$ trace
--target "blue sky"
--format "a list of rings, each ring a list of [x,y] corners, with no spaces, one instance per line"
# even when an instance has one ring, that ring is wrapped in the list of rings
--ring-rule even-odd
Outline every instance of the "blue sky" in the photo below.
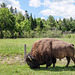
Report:
[[[40,6],[41,7],[30,6],[29,4],[29,0],[16,0],[19,1],[19,2],[21,6],[19,7],[23,10],[27,10],[30,15],[31,12],[34,18],[35,15],[36,18],[41,17],[39,18],[43,17],[46,18],[48,17],[41,14],[40,15],[40,11],[44,9],[46,7]],[[44,0],[40,0],[42,1]]]
[[[24,15],[25,12],[23,11],[27,10],[30,15],[31,12],[34,18],[34,15],[37,19],[38,17],[47,19],[49,15],[55,16],[54,17],[55,19],[62,18],[68,18],[72,17],[75,18],[75,0],[0,0],[0,3],[5,2],[6,3],[8,8],[10,8],[10,6],[13,6],[15,9],[15,6],[18,10],[19,11],[23,13]]]

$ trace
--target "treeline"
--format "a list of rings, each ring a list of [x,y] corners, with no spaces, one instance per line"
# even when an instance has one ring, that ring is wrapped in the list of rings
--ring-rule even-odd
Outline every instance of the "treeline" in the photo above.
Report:
[[[70,19],[63,18],[65,19],[61,20],[61,17],[59,20],[55,20],[53,16],[50,15],[47,20],[39,18],[35,18],[35,17],[33,18],[32,14],[29,15],[26,9],[25,14],[24,16],[21,12],[17,12],[17,8],[13,8],[11,5],[10,9],[8,9],[5,3],[1,3],[3,4],[0,4],[0,38],[27,38],[42,37],[62,37],[62,34],[65,33],[74,33],[75,31],[75,18],[74,20],[71,16]]]

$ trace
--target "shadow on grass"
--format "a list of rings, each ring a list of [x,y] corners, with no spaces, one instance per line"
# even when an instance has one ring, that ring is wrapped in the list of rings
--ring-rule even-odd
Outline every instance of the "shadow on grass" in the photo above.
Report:
[[[75,66],[63,67],[55,66],[57,67],[52,68],[54,67],[50,67],[47,69],[44,68],[46,67],[40,67],[40,69],[34,69],[32,70],[39,71],[41,70],[46,71],[75,71]]]

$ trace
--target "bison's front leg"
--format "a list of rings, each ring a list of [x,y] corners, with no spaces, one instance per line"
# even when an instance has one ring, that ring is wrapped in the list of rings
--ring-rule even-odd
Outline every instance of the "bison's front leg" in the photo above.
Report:
[[[52,61],[52,60],[49,60],[46,64],[46,70],[50,65],[51,67]]]
[[[52,59],[53,67],[55,67],[56,60],[57,59],[53,57]]]

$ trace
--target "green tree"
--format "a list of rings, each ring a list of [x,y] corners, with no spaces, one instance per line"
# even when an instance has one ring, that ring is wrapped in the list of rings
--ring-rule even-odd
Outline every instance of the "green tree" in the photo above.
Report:
[[[25,10],[25,18],[29,20],[29,15],[27,10]]]
[[[10,12],[13,13],[14,13],[14,10],[12,6],[10,8]]]
[[[4,3],[2,3],[1,6],[2,8],[6,8],[6,4]]]
[[[40,27],[42,30],[44,26],[43,25],[42,19],[40,22]]]
[[[69,31],[70,31],[70,28],[69,21],[70,23],[69,19],[65,19],[65,17],[62,22],[62,29],[61,27],[62,31],[62,32]]]
[[[38,26],[40,27],[41,18],[38,18],[36,19],[37,25]]]
[[[15,14],[17,14],[17,8],[15,8],[14,11]]]
[[[20,11],[17,16],[16,14],[16,22],[21,23],[21,21],[24,21],[24,17]]]
[[[32,14],[31,13],[29,18],[31,29],[34,30],[34,26]]]
[[[37,25],[36,19],[35,17],[33,21],[34,29],[38,26]]]
[[[13,33],[15,26],[15,19],[14,15],[10,13],[8,8],[1,8],[0,11],[0,27],[1,35],[3,30],[8,30],[12,33]],[[1,36],[2,38],[4,37],[2,36]]]
[[[47,20],[47,24],[51,27],[51,29],[56,26],[55,20],[53,16],[50,15]]]
[[[59,30],[63,30],[61,29],[62,23],[62,21],[60,17],[58,21],[56,19],[56,28]]]
[[[30,22],[28,19],[25,19],[25,20],[21,22],[21,27],[23,31],[28,31],[30,33],[31,28],[30,25],[31,27]]]
[[[74,32],[75,32],[75,21],[74,19],[71,23],[71,31]]]

